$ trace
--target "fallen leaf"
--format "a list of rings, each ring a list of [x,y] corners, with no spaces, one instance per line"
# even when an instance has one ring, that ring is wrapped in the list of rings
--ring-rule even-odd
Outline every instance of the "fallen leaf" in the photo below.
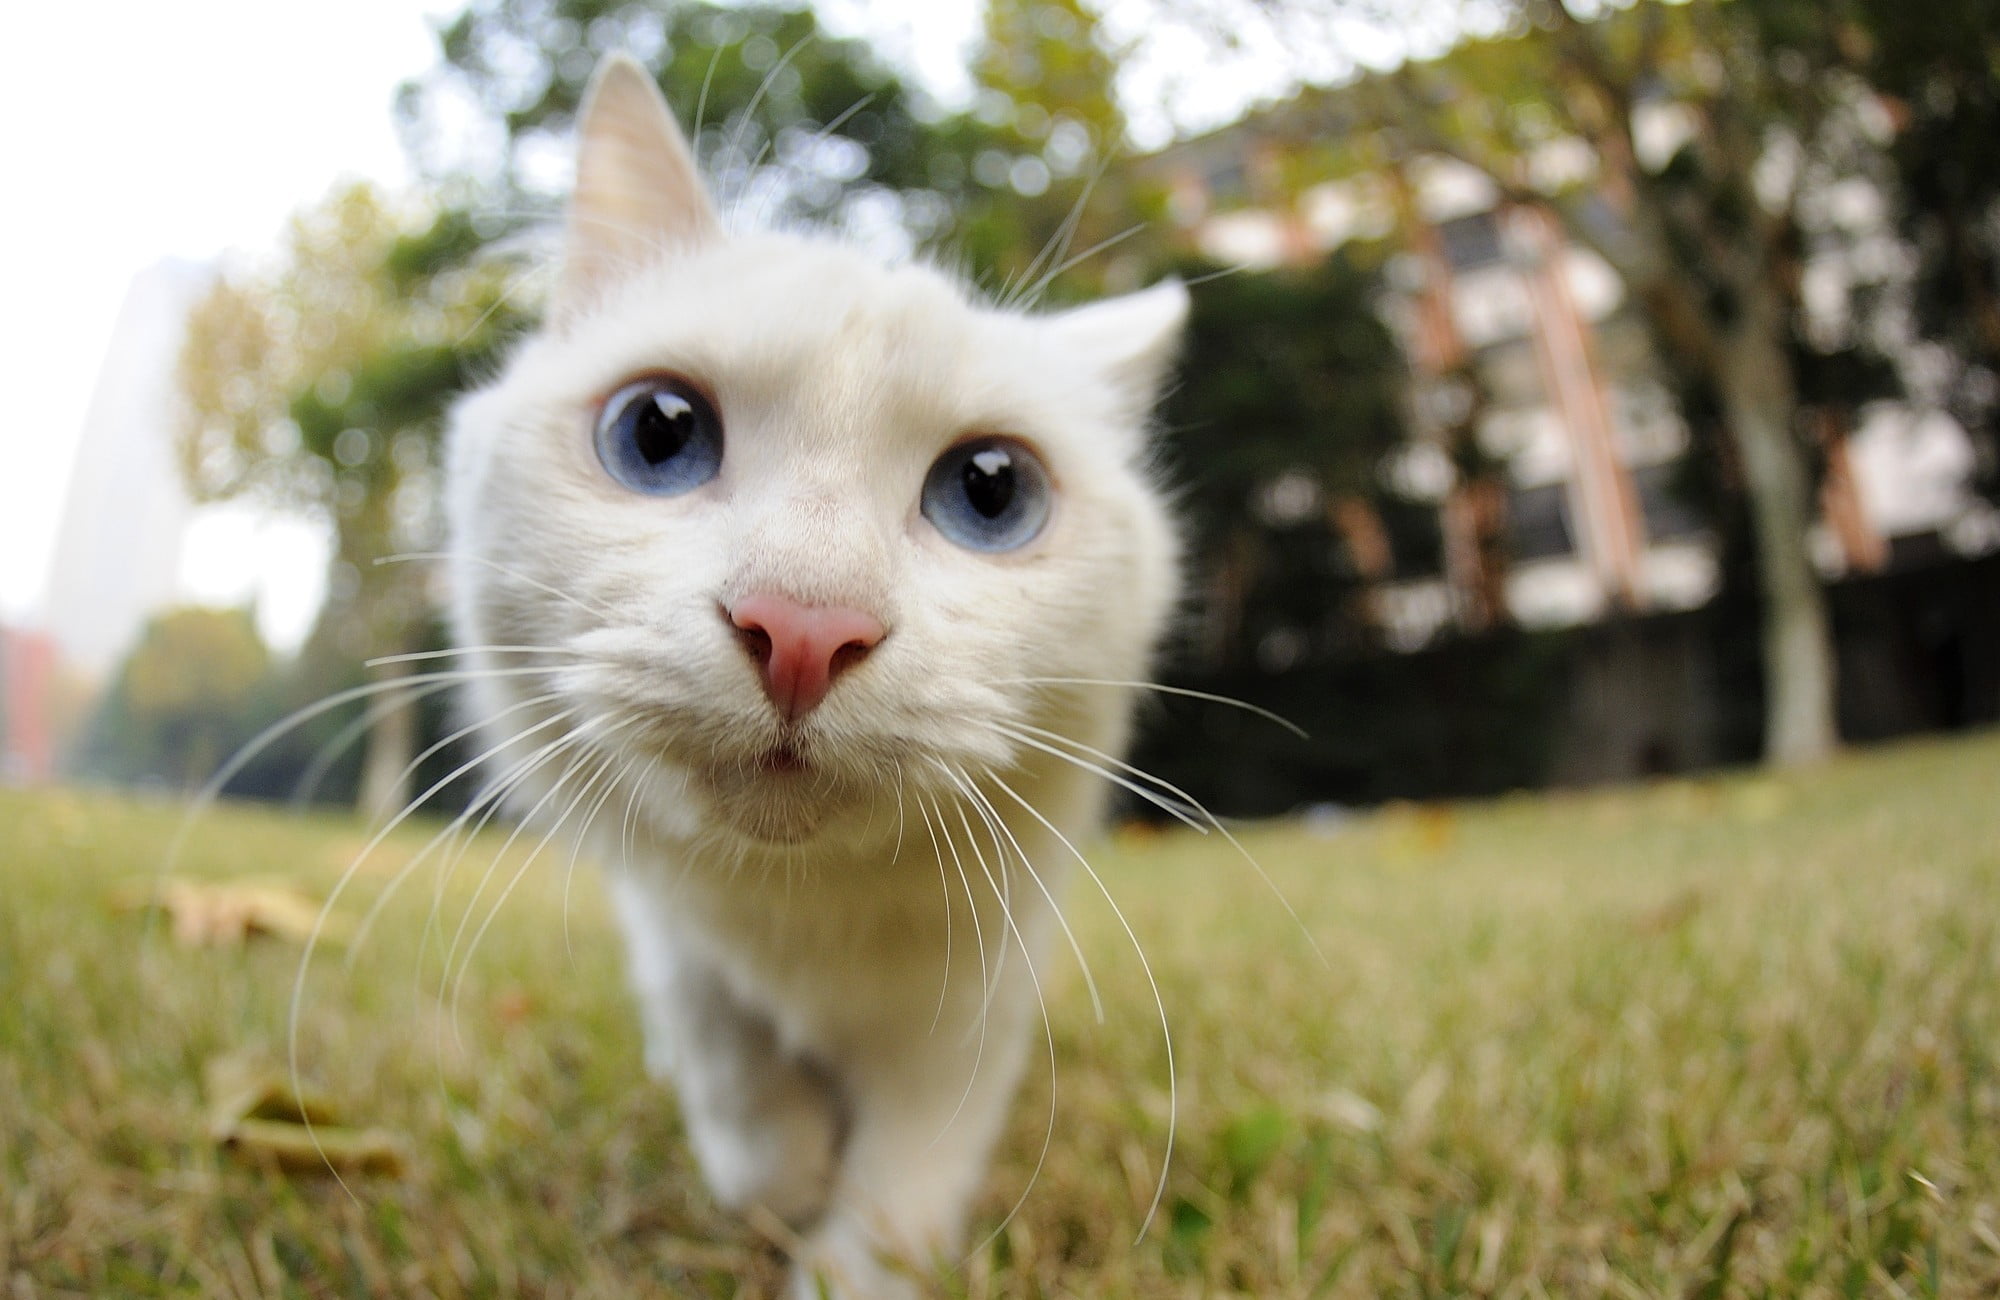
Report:
[[[245,1050],[213,1056],[204,1065],[204,1091],[208,1099],[209,1129],[218,1142],[244,1120],[266,1120],[298,1124],[331,1125],[335,1119],[332,1106],[319,1096],[302,1093],[293,1087],[286,1073],[255,1051]]]
[[[211,1058],[203,1068],[210,1136],[218,1145],[254,1162],[268,1162],[290,1173],[374,1174],[399,1177],[407,1167],[405,1145],[396,1134],[380,1128],[358,1128],[340,1124],[331,1103],[293,1087],[287,1075],[256,1052],[241,1050]]]
[[[305,943],[317,932],[322,946],[336,944],[344,938],[346,928],[335,916],[322,917],[322,904],[288,884],[260,877],[217,882],[174,879],[130,885],[113,896],[112,903],[119,911],[164,911],[176,941],[188,947],[240,946],[259,934]]]
[[[403,1144],[394,1134],[382,1129],[358,1129],[334,1125],[304,1125],[272,1120],[245,1119],[223,1141],[224,1146],[248,1158],[268,1160],[289,1173],[350,1173],[400,1177],[407,1168]]]

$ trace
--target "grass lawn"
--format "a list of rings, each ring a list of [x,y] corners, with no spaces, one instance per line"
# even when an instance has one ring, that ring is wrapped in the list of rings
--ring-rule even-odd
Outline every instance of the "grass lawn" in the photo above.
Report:
[[[1168,1135],[1167,1074],[1153,1002],[1124,935],[1102,901],[1077,891],[1072,916],[1108,1005],[1099,1026],[1073,968],[1054,981],[1055,1139],[1031,1188],[1052,1097],[1046,1058],[1019,1098],[974,1231],[983,1237],[1026,1191],[1020,1213],[951,1282],[965,1296],[1994,1296],[2000,1282],[2000,736],[1858,754],[1822,770],[1380,813],[1330,827],[1266,826],[1245,837],[1326,954],[1324,965],[1252,872],[1213,836],[1126,833],[1095,855],[1158,972],[1177,1048],[1180,1129],[1161,1218],[1134,1244]],[[331,1177],[214,1141],[203,1071],[218,1056],[282,1071],[298,944],[282,939],[188,947],[114,902],[156,865],[179,817],[172,808],[91,795],[0,792],[0,1295],[760,1296],[782,1275],[770,1248],[710,1205],[680,1140],[672,1099],[643,1080],[634,1019],[594,878],[551,850],[497,915],[453,1004],[440,1000],[431,875],[396,896],[364,943],[321,951],[304,980],[300,1072],[345,1123],[388,1129],[405,1145],[401,1170]],[[196,877],[287,876],[317,900],[364,840],[352,822],[224,808],[196,828],[185,866]],[[337,910],[351,922],[431,834],[430,825],[390,839]],[[446,938],[471,894],[472,869],[442,897]]]

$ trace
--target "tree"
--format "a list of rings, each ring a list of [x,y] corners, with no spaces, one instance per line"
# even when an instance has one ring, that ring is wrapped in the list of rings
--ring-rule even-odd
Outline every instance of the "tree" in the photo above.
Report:
[[[1894,135],[1887,152],[1893,171],[1898,227],[1914,259],[1911,305],[1914,328],[1921,339],[1939,346],[1945,372],[1934,380],[1933,396],[1974,436],[1980,446],[1979,485],[1989,499],[2000,500],[2000,152],[2000,25],[1982,0],[1946,0],[1917,7],[1885,0],[1849,0],[1830,7],[1834,20],[1787,30],[1773,42],[1809,48],[1815,61],[1845,65],[1878,96],[1892,118]]]
[[[1205,632],[1197,666],[1207,672],[1254,670],[1262,660],[1321,658],[1374,636],[1374,619],[1357,604],[1391,563],[1376,507],[1387,493],[1385,463],[1407,443],[1402,413],[1402,368],[1395,340],[1374,313],[1378,278],[1354,258],[1342,255],[1311,268],[1213,277],[1195,297],[1186,344],[1191,363],[1163,406],[1167,459],[1180,486],[1179,503],[1193,534],[1194,568],[1206,593]],[[1188,265],[1189,278],[1207,278],[1216,268]]]
[[[1331,137],[1367,132],[1401,155],[1444,154],[1470,163],[1490,176],[1507,202],[1556,213],[1569,236],[1598,252],[1622,277],[1680,387],[1711,393],[1750,507],[1763,615],[1767,757],[1781,765],[1819,759],[1835,745],[1833,648],[1825,596],[1806,549],[1819,455],[1801,413],[1812,398],[1799,361],[1815,347],[1802,296],[1802,273],[1812,236],[1804,215],[1807,197],[1854,165],[1869,97],[1843,70],[1805,56],[1773,59],[1769,36],[1779,10],[1806,22],[1805,0],[1642,0],[1626,9],[1573,9],[1558,0],[1517,0],[1500,6],[1457,7],[1455,48],[1306,101],[1322,108],[1320,131]],[[1362,8],[1274,1],[1230,8],[1231,21],[1268,23],[1283,49],[1325,50]]]
[[[121,667],[100,711],[91,745],[91,766],[120,779],[156,778],[187,791],[201,784],[233,747],[250,734],[268,682],[270,659],[248,610],[186,607],[151,618]]]
[[[416,650],[430,603],[421,568],[380,562],[399,552],[428,550],[437,538],[435,487],[443,413],[450,399],[487,363],[519,323],[506,267],[472,257],[479,238],[461,216],[398,207],[367,185],[353,185],[296,218],[280,266],[269,274],[224,276],[192,313],[179,370],[186,406],[179,441],[183,472],[197,501],[249,498],[327,521],[335,538],[327,596],[306,656],[331,663]],[[414,736],[409,713],[391,710],[370,731],[360,795],[364,807],[376,811],[401,805]],[[384,669],[389,677],[408,672],[400,663]]]
[[[440,64],[399,91],[397,113],[408,151],[429,181],[456,204],[508,215],[503,225],[519,226],[552,215],[568,176],[569,135],[590,74],[603,54],[622,49],[651,67],[721,202],[754,218],[846,220],[879,234],[884,220],[907,222],[923,234],[939,228],[971,180],[964,167],[938,166],[937,141],[955,128],[858,40],[827,35],[810,10],[761,4],[731,6],[697,2],[663,6],[632,0],[476,0],[439,29]]]
[[[1112,91],[1117,65],[1090,11],[1075,0],[993,0],[972,64],[979,97],[971,113],[947,113],[905,82],[861,41],[827,35],[808,8],[692,3],[663,7],[632,0],[481,0],[440,29],[441,65],[403,88],[397,104],[407,146],[425,174],[456,202],[509,210],[517,223],[547,214],[557,197],[570,128],[592,65],[612,48],[632,52],[650,67],[679,120],[690,130],[698,159],[722,202],[753,220],[833,222],[879,242],[936,245],[976,274],[1024,291],[1063,261],[1131,228],[1140,196],[1104,165],[1123,145],[1124,123]],[[1122,266],[1134,278],[1138,260]]]
[[[958,199],[955,238],[980,272],[997,275],[1012,294],[1031,298],[1046,290],[1059,299],[1137,287],[1145,268],[1160,261],[1162,199],[1135,169],[1121,164],[1128,128],[1116,94],[1118,55],[1109,45],[1096,14],[1077,0],[988,0],[971,70],[980,93],[971,116],[960,124],[950,142],[969,157],[979,186]]]

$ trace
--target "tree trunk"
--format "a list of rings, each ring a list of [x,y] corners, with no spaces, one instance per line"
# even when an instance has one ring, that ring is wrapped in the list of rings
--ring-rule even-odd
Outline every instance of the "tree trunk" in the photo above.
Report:
[[[358,790],[358,810],[371,821],[385,820],[403,809],[410,795],[409,765],[415,751],[417,732],[417,708],[414,702],[383,712],[369,728]],[[410,676],[415,665],[407,662],[382,665],[376,672],[378,680],[396,680]]]
[[[1717,379],[1725,420],[1742,465],[1754,529],[1763,611],[1762,645],[1766,694],[1764,744],[1767,763],[1791,767],[1828,758],[1838,743],[1835,710],[1836,663],[1828,604],[1806,547],[1813,498],[1808,463],[1792,428],[1798,405],[1787,358],[1778,343],[1777,316],[1769,303],[1753,301],[1722,352]]]

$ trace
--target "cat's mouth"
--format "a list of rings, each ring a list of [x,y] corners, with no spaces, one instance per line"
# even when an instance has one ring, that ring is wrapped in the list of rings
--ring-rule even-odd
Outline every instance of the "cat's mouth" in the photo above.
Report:
[[[859,790],[840,774],[840,768],[812,758],[793,740],[778,740],[746,763],[718,765],[699,770],[713,810],[728,824],[749,839],[768,844],[800,845],[817,837],[854,810],[860,799]]]
[[[765,774],[782,775],[798,774],[809,770],[810,764],[791,741],[785,741],[771,747],[761,755],[758,761],[759,770]]]

